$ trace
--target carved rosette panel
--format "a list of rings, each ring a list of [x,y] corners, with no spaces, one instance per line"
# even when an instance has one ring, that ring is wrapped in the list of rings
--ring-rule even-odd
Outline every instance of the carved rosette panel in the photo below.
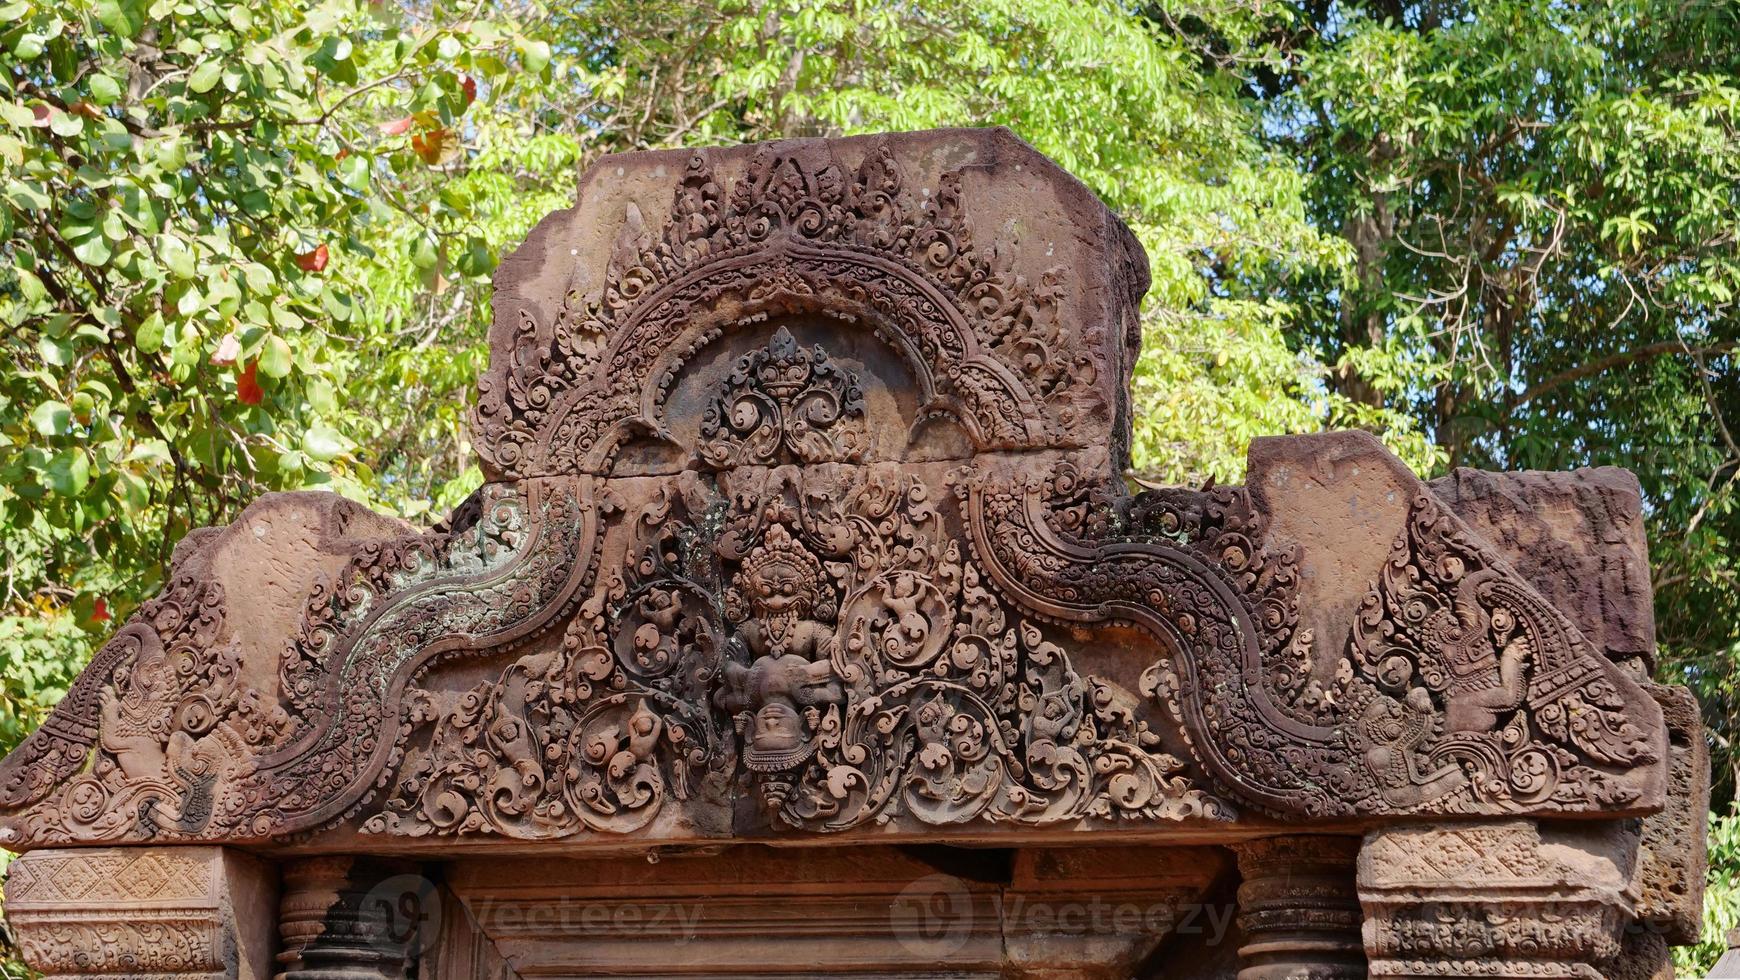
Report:
[[[753,793],[774,825],[833,832],[907,816],[933,826],[975,821],[1046,824],[1085,819],[1230,819],[1233,809],[1191,784],[1183,761],[1164,752],[1137,697],[1106,680],[1077,672],[1065,651],[986,589],[982,574],[955,542],[953,497],[897,466],[739,469],[709,479],[693,475],[671,480],[621,529],[634,536],[621,568],[608,572],[554,650],[522,656],[493,681],[452,700],[431,694],[396,792],[367,829],[410,834],[485,832],[535,838],[593,831],[630,832],[646,825],[667,800]]]

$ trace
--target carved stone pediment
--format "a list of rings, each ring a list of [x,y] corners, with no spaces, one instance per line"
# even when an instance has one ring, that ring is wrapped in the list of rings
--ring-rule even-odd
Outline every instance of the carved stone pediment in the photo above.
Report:
[[[679,841],[796,834],[992,836],[1088,828],[1107,834],[1477,816],[1640,815],[1661,809],[1670,751],[1661,709],[1628,669],[1589,641],[1586,608],[1459,515],[1460,497],[1423,484],[1363,433],[1259,441],[1246,487],[1130,492],[1122,481],[1145,260],[1127,229],[1080,185],[1005,130],[940,132],[609,157],[582,178],[578,207],[548,217],[499,271],[491,365],[481,382],[474,430],[489,482],[441,526],[417,533],[320,494],[270,497],[183,557],[171,588],[120,629],[44,727],[0,766],[0,844],[243,841],[293,845],[314,835],[360,835],[410,849],[427,840]]]

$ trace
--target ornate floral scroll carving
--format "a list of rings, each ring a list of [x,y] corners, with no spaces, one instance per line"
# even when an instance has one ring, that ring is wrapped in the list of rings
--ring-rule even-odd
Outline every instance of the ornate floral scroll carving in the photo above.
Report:
[[[486,485],[474,509],[462,509],[462,524],[422,536],[365,549],[332,589],[316,589],[296,642],[286,654],[282,683],[304,724],[289,744],[260,760],[247,788],[255,806],[247,818],[256,831],[286,832],[319,825],[354,812],[371,799],[376,778],[387,779],[400,754],[399,733],[389,726],[399,717],[402,690],[427,664],[444,655],[471,653],[515,642],[548,628],[592,575],[598,504],[585,480],[557,480]]]
[[[699,539],[695,496],[672,491],[658,495],[639,511],[631,525],[638,539],[625,568],[613,570],[570,621],[555,649],[522,655],[496,679],[453,697],[414,689],[407,698],[412,747],[381,813],[365,822],[365,831],[415,836],[485,832],[529,839],[563,836],[582,830],[629,834],[652,821],[667,798],[686,800],[709,780],[718,784],[731,761],[715,752],[721,741],[708,707],[707,683],[717,674],[720,643],[717,595],[701,581],[712,562]]]
[[[734,784],[756,795],[774,822],[824,832],[906,817],[934,825],[980,820],[1042,824],[1087,818],[1229,819],[1231,808],[1191,784],[1182,761],[1165,753],[1136,698],[1108,681],[1079,674],[1039,627],[1008,613],[955,545],[939,500],[920,478],[887,466],[720,473],[718,486],[688,476],[663,490],[634,522],[637,538],[629,563],[571,625],[559,651],[522,657],[497,680],[418,715],[429,746],[414,753],[384,815],[368,825],[374,830],[409,834],[487,832],[533,837],[644,826],[666,798],[727,797]]]
[[[702,417],[697,454],[706,465],[720,468],[756,464],[857,462],[866,440],[863,397],[856,375],[834,364],[820,345],[803,350],[784,326],[777,329],[769,344],[740,358]]]
[[[228,792],[248,757],[284,734],[290,718],[280,706],[266,701],[239,679],[234,643],[227,637],[223,588],[197,576],[183,574],[161,596],[146,603],[99,653],[46,723],[6,763],[0,806],[30,812],[35,842],[97,842],[132,835],[146,838],[200,836],[237,805]]]
[[[1342,815],[1376,812],[1501,814],[1534,811],[1622,810],[1638,801],[1663,748],[1625,719],[1646,709],[1625,699],[1614,671],[1561,615],[1475,543],[1454,519],[1421,495],[1379,589],[1365,603],[1351,656],[1320,667],[1312,638],[1297,629],[1291,559],[1264,552],[1247,506],[1234,497],[1177,493],[1147,497],[1131,513],[1150,533],[1131,536],[1117,520],[1083,521],[1079,514],[1105,510],[1082,502],[1089,492],[1072,473],[1001,476],[983,468],[964,485],[971,541],[999,589],[1020,607],[1065,622],[1129,621],[1147,628],[1169,652],[1145,677],[1146,690],[1169,705],[1190,736],[1192,748],[1224,793],[1277,814]]]
[[[604,472],[621,439],[634,432],[664,433],[659,408],[671,377],[690,353],[725,325],[706,322],[712,309],[778,310],[793,306],[862,320],[882,334],[913,370],[925,406],[954,414],[985,448],[1036,447],[1058,439],[1058,420],[1069,413],[1045,405],[1095,383],[1091,363],[1073,357],[1054,310],[1061,273],[1048,273],[1035,283],[1009,272],[995,249],[974,245],[964,217],[959,173],[950,173],[934,189],[911,189],[894,154],[882,145],[868,153],[856,172],[802,149],[763,148],[743,177],[727,185],[718,180],[705,150],[692,155],[662,226],[650,227],[631,204],[598,296],[568,296],[547,330],[530,311],[521,311],[509,355],[481,381],[476,426],[479,452],[494,469],[509,477],[557,472]]]
[[[1362,675],[1372,681],[1351,704],[1357,718],[1355,746],[1364,756],[1386,803],[1409,808],[1434,799],[1456,800],[1469,809],[1550,804],[1572,809],[1621,808],[1636,801],[1640,790],[1618,778],[1632,768],[1658,762],[1662,749],[1629,720],[1627,702],[1603,661],[1553,608],[1503,566],[1434,499],[1423,493],[1413,503],[1407,528],[1396,544],[1377,588],[1365,597],[1353,634],[1353,655]]]

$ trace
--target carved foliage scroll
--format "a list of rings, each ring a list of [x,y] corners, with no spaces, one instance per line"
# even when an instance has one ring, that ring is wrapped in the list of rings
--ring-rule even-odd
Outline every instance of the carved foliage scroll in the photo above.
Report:
[[[15,836],[7,843],[198,840],[269,836],[327,822],[367,802],[371,783],[397,752],[398,697],[402,686],[433,658],[498,643],[546,625],[587,579],[596,502],[576,480],[486,487],[451,525],[424,535],[364,547],[337,582],[313,591],[299,637],[287,650],[281,678],[282,702],[266,700],[241,680],[221,587],[188,575],[141,609],[104,649],[49,725],[7,763],[6,806],[29,814],[29,837]]]
[[[1264,550],[1262,529],[1241,495],[1169,493],[1137,501],[1132,513],[1149,534],[1107,518],[1083,519],[1109,510],[1071,471],[1049,477],[982,470],[965,491],[973,546],[999,589],[1024,608],[1066,622],[1128,621],[1148,628],[1168,651],[1145,678],[1148,691],[1169,705],[1190,736],[1192,748],[1224,793],[1277,814],[1478,813],[1625,811],[1659,790],[1662,732],[1647,732],[1629,719],[1654,717],[1643,697],[1559,613],[1487,551],[1429,496],[1420,495],[1378,587],[1367,597],[1348,653],[1324,648],[1297,627],[1294,560]]]
[[[934,826],[977,820],[1042,824],[1087,818],[1230,818],[1229,807],[1189,784],[1182,761],[1165,753],[1133,694],[1072,668],[1066,653],[986,590],[981,573],[954,542],[952,508],[917,475],[886,466],[731,471],[714,482],[693,477],[673,481],[635,517],[629,559],[571,624],[559,651],[523,656],[493,682],[417,714],[424,732],[384,813],[370,829],[413,834],[483,831],[526,837],[643,827],[665,800],[749,792],[774,824],[827,832],[906,817]]]
[[[778,329],[768,345],[742,357],[703,414],[697,453],[703,463],[716,468],[758,464],[855,462],[860,459],[866,438],[863,395],[856,375],[834,364],[821,346],[803,350],[784,326]]]
[[[316,590],[299,636],[284,661],[283,684],[304,723],[291,743],[261,761],[247,787],[259,802],[251,818],[257,826],[281,832],[315,826],[355,812],[372,797],[371,783],[397,760],[399,733],[389,726],[400,714],[399,701],[404,685],[440,655],[490,648],[546,629],[591,575],[599,501],[576,479],[486,485],[462,525],[416,539],[370,549],[355,561],[334,591]]]

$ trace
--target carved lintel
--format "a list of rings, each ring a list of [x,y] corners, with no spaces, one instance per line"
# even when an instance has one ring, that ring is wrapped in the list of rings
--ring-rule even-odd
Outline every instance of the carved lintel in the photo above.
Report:
[[[1353,874],[1359,847],[1356,838],[1299,835],[1260,839],[1235,846],[1242,880],[1238,893],[1239,924],[1247,942],[1239,951],[1241,968],[1237,980],[1363,980],[1368,975],[1360,938],[1361,912]]]
[[[133,977],[262,980],[270,975],[272,914],[277,884],[270,868],[246,854],[216,846],[35,850],[10,865],[6,891],[6,915],[26,963],[47,977]]]
[[[1622,954],[1621,939],[1634,911],[1633,863],[1636,851],[1636,831],[1619,824],[1593,824],[1546,830],[1529,820],[1377,830],[1367,836],[1359,859],[1359,895],[1367,913],[1365,939],[1373,980],[1412,980],[1447,977],[1605,978],[1607,965]]]

